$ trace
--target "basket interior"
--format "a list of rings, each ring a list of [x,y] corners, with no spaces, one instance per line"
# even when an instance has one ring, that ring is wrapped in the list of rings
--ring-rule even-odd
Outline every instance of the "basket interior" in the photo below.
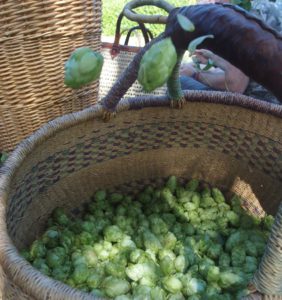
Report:
[[[23,156],[23,160],[16,170],[10,185],[8,204],[6,212],[8,232],[15,246],[20,249],[29,245],[45,228],[46,221],[53,209],[58,206],[64,206],[69,212],[78,213],[83,204],[88,201],[96,189],[105,188],[113,190],[120,188],[126,193],[138,191],[148,184],[160,185],[167,176],[174,175],[184,179],[197,178],[210,184],[239,195],[246,200],[245,204],[252,213],[263,215],[264,211],[275,214],[281,200],[282,190],[282,148],[280,134],[277,130],[281,124],[280,118],[253,111],[240,107],[207,103],[188,103],[183,110],[174,110],[166,107],[150,108],[120,112],[110,123],[103,123],[97,116],[98,112],[84,112],[76,115],[77,121],[72,117],[63,120],[63,125],[54,124],[40,132],[40,139]]]

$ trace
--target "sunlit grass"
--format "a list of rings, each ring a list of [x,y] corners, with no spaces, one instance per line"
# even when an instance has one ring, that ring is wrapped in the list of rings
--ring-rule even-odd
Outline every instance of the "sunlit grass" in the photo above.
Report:
[[[126,3],[130,1],[124,0],[113,1],[111,0],[102,0],[102,34],[105,36],[112,36],[115,34],[116,22],[118,17]],[[148,15],[157,14],[162,14],[166,15],[167,13],[163,10],[156,7],[150,6],[145,7],[137,8],[136,12],[144,14],[150,14]],[[156,36],[161,33],[164,29],[164,25],[146,24],[146,27],[151,30],[154,36]],[[196,0],[170,0],[169,2],[176,7],[188,5],[195,4]],[[127,30],[136,25],[138,24],[125,18],[122,22],[122,30]]]

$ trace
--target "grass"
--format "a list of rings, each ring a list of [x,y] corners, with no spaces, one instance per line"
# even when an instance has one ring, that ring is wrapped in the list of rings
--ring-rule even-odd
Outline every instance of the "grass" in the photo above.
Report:
[[[126,0],[120,0],[116,1],[108,0],[102,0],[102,34],[105,36],[114,36],[115,32],[116,24],[117,19],[123,8],[128,1]],[[167,13],[163,10],[153,6],[146,6],[138,8],[134,11],[138,13],[153,15],[151,14],[156,14],[167,15]],[[154,36],[154,37],[164,31],[164,25],[154,24],[145,24],[147,28],[151,30]],[[191,4],[195,4],[196,0],[170,0],[166,2],[168,2],[175,6],[175,7],[188,5]],[[122,22],[122,30],[127,30],[132,27],[137,25],[137,23],[124,18]]]

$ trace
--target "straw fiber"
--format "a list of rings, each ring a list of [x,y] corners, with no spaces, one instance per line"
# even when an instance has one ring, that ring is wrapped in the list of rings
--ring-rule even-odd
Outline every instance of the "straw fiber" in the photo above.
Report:
[[[0,261],[8,282],[1,280],[3,300],[25,299],[24,296],[13,296],[19,291],[28,295],[28,299],[91,299],[87,294],[81,293],[41,274],[20,257],[17,250],[29,245],[44,229],[47,218],[55,207],[61,206],[74,215],[78,214],[95,190],[103,188],[131,193],[137,193],[148,183],[158,186],[173,174],[184,180],[197,177],[204,182],[222,188],[228,193],[235,193],[243,197],[246,209],[258,216],[263,216],[265,212],[277,214],[275,225],[261,264],[254,281],[255,289],[267,295],[266,300],[282,299],[281,272],[282,265],[281,238],[282,229],[281,225],[282,207],[278,210],[282,195],[282,107],[257,101],[247,97],[229,93],[209,92],[186,92],[187,103],[182,110],[170,109],[167,97],[146,97],[124,100],[120,103],[118,115],[108,123],[101,122],[102,108],[99,104],[79,112],[63,116],[47,124],[17,147],[1,170],[0,185],[0,229],[2,233],[0,241]]]
[[[34,298],[24,293],[18,286],[14,285],[12,281],[7,278],[3,271],[1,267],[0,268],[0,278],[1,282],[0,291],[0,299],[11,299],[30,300],[35,300]]]
[[[75,48],[82,46],[89,46],[93,49],[100,50],[101,20],[101,0],[70,0],[64,1],[52,0],[48,1],[38,0],[19,1],[10,0],[1,2],[0,19],[0,59],[1,63],[0,82],[0,150],[8,151],[13,149],[17,143],[37,129],[44,123],[58,116],[85,108],[94,103],[97,98],[98,82],[78,91],[74,91],[64,86],[64,63]]]
[[[113,85],[122,73],[133,59],[136,54],[140,49],[139,47],[118,45],[119,51],[118,55],[112,59],[110,51],[113,45],[114,44],[108,43],[102,43],[102,53],[104,57],[104,66],[100,77],[99,88],[99,99],[101,99],[108,94]],[[144,91],[141,85],[136,81],[128,90],[124,96],[125,98],[134,97],[145,95],[164,95],[166,92],[166,84],[149,93]]]
[[[119,77],[132,61],[134,57],[143,47],[139,47],[128,45],[130,39],[136,27],[132,27],[131,29],[122,29],[122,21],[124,17],[124,12],[121,12],[117,20],[116,27],[115,37],[114,38],[113,43],[103,42],[101,51],[104,57],[104,66],[100,77],[99,88],[99,99],[105,97],[116,82]],[[139,96],[144,95],[164,95],[166,92],[166,84],[149,93],[145,92],[140,84],[136,80],[129,88],[123,97],[127,98]],[[152,35],[153,34],[149,35],[144,23],[137,23],[142,34],[140,36],[146,46],[150,39],[150,36],[152,40]],[[125,33],[127,31],[127,35],[125,39],[124,45],[121,44],[121,38]]]

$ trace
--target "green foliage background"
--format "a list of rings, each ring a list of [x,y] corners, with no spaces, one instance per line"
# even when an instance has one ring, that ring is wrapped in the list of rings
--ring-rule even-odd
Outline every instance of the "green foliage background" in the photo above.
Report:
[[[112,36],[115,34],[116,22],[118,17],[126,3],[128,3],[128,0],[115,0],[117,1],[109,0],[102,0],[102,34],[106,36]],[[145,6],[139,8],[135,10],[135,12],[150,15],[154,14],[167,15],[167,13],[163,10],[153,6]],[[154,36],[154,37],[161,33],[164,29],[164,25],[154,24],[145,24],[147,28],[151,30]],[[176,7],[183,6],[191,5],[196,3],[196,0],[171,0],[167,1]],[[127,30],[132,27],[137,25],[137,23],[131,21],[125,18],[124,18],[122,22],[122,30]]]

